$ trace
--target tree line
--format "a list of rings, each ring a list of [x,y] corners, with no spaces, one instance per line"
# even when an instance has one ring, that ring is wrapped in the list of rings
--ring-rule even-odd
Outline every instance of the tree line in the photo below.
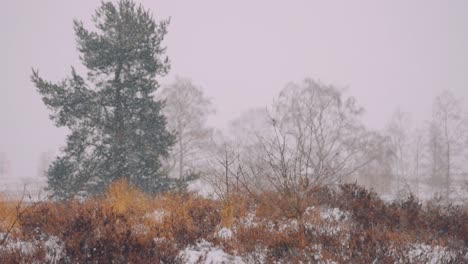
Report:
[[[95,31],[90,31],[79,21],[73,22],[81,61],[88,71],[84,77],[72,68],[69,76],[57,83],[47,81],[34,69],[32,73],[32,80],[43,101],[51,111],[51,118],[58,127],[67,127],[70,131],[62,151],[46,170],[48,188],[59,199],[100,194],[113,181],[123,178],[145,191],[152,193],[185,187],[189,181],[200,177],[211,184],[220,197],[227,197],[232,192],[241,190],[253,194],[259,191],[274,190],[298,201],[313,192],[315,187],[353,181],[381,190],[393,185],[393,190],[417,192],[421,182],[428,180],[449,199],[454,175],[463,172],[467,157],[468,135],[468,117],[463,111],[461,102],[449,92],[444,92],[435,98],[431,120],[420,127],[412,127],[409,114],[398,110],[384,131],[370,130],[362,121],[364,110],[353,96],[345,96],[343,89],[311,79],[286,85],[270,106],[248,111],[232,122],[230,131],[220,131],[208,126],[208,117],[215,113],[213,104],[200,87],[187,78],[179,77],[171,84],[161,88],[158,79],[169,72],[170,64],[163,41],[168,29],[169,20],[156,21],[150,11],[128,0],[121,0],[116,4],[104,1],[93,16]]]

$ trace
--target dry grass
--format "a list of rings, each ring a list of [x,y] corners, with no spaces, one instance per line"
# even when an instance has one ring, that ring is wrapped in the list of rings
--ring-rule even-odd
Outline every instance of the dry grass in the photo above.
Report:
[[[5,195],[0,194],[0,232],[4,232],[14,224],[17,215],[19,210],[21,209],[19,201],[17,201],[10,199]]]
[[[371,262],[377,258],[384,263],[405,259],[404,252],[409,244],[439,245],[465,254],[468,241],[468,213],[465,207],[442,207],[435,205],[423,206],[413,198],[390,204],[385,203],[374,194],[356,185],[343,185],[339,191],[323,189],[316,192],[310,197],[301,200],[286,198],[276,193],[263,193],[251,200],[241,195],[231,195],[229,200],[221,201],[206,199],[187,193],[168,194],[164,196],[150,197],[122,180],[111,185],[104,196],[84,201],[52,202],[43,202],[18,214],[17,203],[4,197],[0,197],[0,220],[3,228],[18,218],[18,222],[11,240],[35,243],[37,250],[28,255],[19,249],[5,251],[0,244],[0,258],[13,263],[40,260],[46,262],[45,240],[56,236],[63,244],[63,254],[70,262],[128,263],[178,263],[178,253],[186,247],[203,239],[221,247],[227,252],[247,257],[262,249],[266,261],[315,262],[310,257],[320,253],[322,260],[333,260],[339,262]],[[334,208],[348,214],[347,219],[325,219],[321,214],[321,210]],[[232,237],[220,238],[217,233],[223,227],[232,231]]]
[[[221,202],[221,206],[220,210],[222,227],[230,228],[234,224],[236,219],[240,219],[244,217],[248,214],[249,206],[249,200],[245,196],[237,195],[231,195],[229,200],[225,200]]]
[[[106,191],[105,198],[102,202],[103,207],[117,214],[143,214],[151,211],[153,206],[152,202],[152,198],[146,194],[142,192],[136,187],[128,183],[127,179],[123,179],[116,182],[112,183]]]

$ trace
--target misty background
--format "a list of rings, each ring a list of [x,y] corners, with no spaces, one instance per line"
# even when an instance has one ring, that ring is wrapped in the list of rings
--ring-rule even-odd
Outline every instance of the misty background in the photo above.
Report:
[[[359,4],[348,1],[234,1],[228,2],[208,1],[138,1],[152,11],[156,19],[172,18],[164,44],[168,47],[167,53],[171,61],[171,73],[158,81],[164,86],[172,82],[177,75],[188,77],[210,97],[218,112],[209,119],[210,125],[222,129],[247,109],[268,106],[288,82],[299,82],[307,76],[347,89],[345,94],[354,96],[366,110],[364,121],[368,127],[379,130],[383,129],[397,108],[410,113],[415,124],[422,123],[430,118],[433,99],[443,90],[450,90],[457,98],[468,99],[468,1],[388,1],[384,3],[359,0]],[[69,73],[71,65],[83,70],[78,57],[73,29],[73,18],[84,21],[86,26],[90,25],[91,15],[101,1],[3,1],[0,11],[0,28],[2,35],[0,46],[0,154],[8,160],[8,169],[2,179],[1,189],[8,189],[16,183],[40,182],[42,158],[57,155],[59,147],[64,145],[67,131],[56,127],[48,117],[48,112],[30,79],[31,67],[38,68],[43,76],[52,81],[58,81]]]

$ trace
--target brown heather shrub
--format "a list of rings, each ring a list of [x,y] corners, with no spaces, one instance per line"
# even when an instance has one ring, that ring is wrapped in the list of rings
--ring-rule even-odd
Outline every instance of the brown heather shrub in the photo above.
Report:
[[[53,235],[62,241],[66,257],[59,263],[179,263],[178,255],[181,250],[202,240],[209,241],[229,253],[244,256],[255,256],[255,252],[264,252],[267,264],[281,261],[291,263],[315,263],[314,254],[320,253],[322,260],[331,260],[341,263],[410,263],[407,254],[409,245],[423,244],[443,247],[456,253],[452,259],[456,263],[463,263],[466,259],[468,244],[468,212],[466,207],[447,206],[431,203],[423,206],[418,200],[412,197],[386,204],[374,193],[354,184],[343,185],[336,189],[324,187],[318,188],[308,197],[285,196],[274,192],[266,192],[251,199],[247,196],[232,194],[226,202],[201,198],[189,193],[179,193],[156,197],[147,196],[123,180],[110,186],[105,195],[84,201],[44,202],[28,208],[20,215],[13,241],[28,241],[39,245]],[[18,263],[45,262],[45,248],[38,246],[36,251],[27,256],[18,249],[0,252],[0,263]],[[0,220],[16,216],[16,202],[3,199],[0,203]],[[338,208],[347,214],[347,219],[324,219],[320,210]],[[232,229],[232,237],[226,239],[218,237],[216,233],[222,226]],[[255,216],[253,222],[246,219]]]
[[[173,243],[158,243],[152,238],[143,240],[141,235],[136,233],[127,215],[105,210],[99,201],[91,200],[83,203],[74,202],[56,203],[46,203],[25,214],[20,220],[25,236],[34,237],[37,241],[42,236],[55,236],[64,242],[67,259],[72,262],[85,263],[90,261],[100,263],[124,263],[128,262],[135,263],[157,263],[161,260],[172,262],[176,260],[177,251]]]
[[[441,238],[445,236],[452,237],[456,238],[464,242],[465,245],[468,249],[468,212],[464,210],[462,206],[457,206],[451,205],[443,207],[444,206],[428,203],[426,210],[423,211],[420,217],[426,230],[430,231],[433,239]]]
[[[218,209],[220,204],[216,201],[201,198],[188,194],[183,195],[179,194],[176,195],[170,194],[165,197],[163,209],[165,213],[160,226],[158,226],[158,233],[163,237],[168,237],[173,239],[180,246],[185,246],[189,244],[194,244],[199,239],[205,239],[209,240],[213,238],[213,233],[216,228],[221,222],[221,216]]]
[[[245,226],[239,225],[236,230],[234,245],[235,250],[241,255],[250,253],[255,251],[259,246],[264,247],[268,250],[267,259],[267,263],[271,263],[277,260],[285,260],[294,263],[300,260],[300,253],[305,249],[306,245],[304,242],[297,238],[299,237],[298,231],[292,232],[274,230],[270,230],[264,226],[260,225],[256,226]]]
[[[265,192],[257,197],[257,201],[256,215],[261,218],[266,218],[271,220],[276,221],[287,219],[295,219],[300,220],[303,216],[307,208],[317,204],[316,199],[312,196],[300,196],[292,194],[280,194],[276,192]]]
[[[235,242],[235,247],[241,255],[246,253],[255,251],[257,245],[264,245],[264,241],[269,241],[272,237],[271,233],[265,228],[260,226],[245,226],[241,225],[236,228],[235,239],[234,244]]]
[[[249,209],[249,205],[250,201],[244,196],[240,195],[231,195],[227,201],[221,201],[221,208],[220,212],[221,218],[221,222],[222,226],[230,228],[234,223],[236,219],[241,219],[247,215]]]
[[[386,238],[385,234],[386,232],[380,229],[376,228],[370,228],[372,229],[360,230],[352,230],[350,236],[349,247],[345,255],[348,257],[351,262],[356,263],[374,263],[377,259],[377,263],[394,263],[395,261],[391,254],[392,245],[391,241]]]
[[[398,221],[392,213],[388,211],[384,202],[380,199],[376,193],[368,190],[363,187],[356,184],[345,184],[340,186],[340,191],[335,199],[337,207],[345,211],[351,212],[353,219],[364,229],[375,227],[382,225],[391,226]]]
[[[256,208],[256,216],[260,218],[268,219],[274,222],[278,222],[278,221],[295,217],[296,213],[288,200],[284,199],[281,199],[281,197],[278,193],[274,192],[267,192],[258,197],[258,204]]]
[[[322,205],[315,205],[305,213],[303,219],[304,223],[307,223],[307,227],[305,230],[305,238],[309,246],[310,245],[321,245],[321,254],[324,260],[336,261],[340,263],[347,262],[342,259],[336,257],[339,256],[344,252],[348,239],[348,235],[355,226],[351,224],[349,220],[344,221],[344,219],[340,220],[336,220],[324,219],[321,214],[322,209],[328,208],[328,206]]]
[[[233,250],[241,255],[251,253],[263,247],[267,250],[266,263],[273,263],[279,261],[285,261],[290,263],[309,262],[307,258],[311,256],[309,241],[305,237],[302,222],[301,223],[306,208],[313,204],[312,199],[297,199],[297,197],[281,195],[275,192],[266,192],[257,196],[249,202],[255,206],[244,206],[245,212],[240,215],[233,227],[235,231],[232,243]],[[249,209],[255,216],[254,222],[238,221],[246,216]],[[288,223],[294,223],[292,226],[288,226]]]

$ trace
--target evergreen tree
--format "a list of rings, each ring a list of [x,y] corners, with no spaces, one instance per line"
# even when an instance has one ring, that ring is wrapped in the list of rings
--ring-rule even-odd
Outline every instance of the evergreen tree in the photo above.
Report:
[[[153,94],[159,86],[155,78],[166,74],[171,66],[161,43],[167,31],[168,19],[156,23],[149,11],[127,0],[122,0],[115,4],[104,1],[93,17],[97,32],[88,31],[79,20],[73,22],[81,61],[87,69],[87,78],[82,78],[72,67],[70,76],[58,83],[47,82],[40,77],[37,70],[33,70],[32,79],[44,102],[52,112],[51,118],[58,127],[67,127],[70,131],[62,155],[54,161],[47,172],[49,188],[61,199],[77,195],[90,195],[102,192],[107,185],[113,181],[124,177],[131,183],[148,192],[155,192],[169,188],[173,182],[160,172],[161,165],[160,158],[167,155],[174,142],[174,135],[167,131],[165,117],[161,114],[162,102],[154,100]]]

